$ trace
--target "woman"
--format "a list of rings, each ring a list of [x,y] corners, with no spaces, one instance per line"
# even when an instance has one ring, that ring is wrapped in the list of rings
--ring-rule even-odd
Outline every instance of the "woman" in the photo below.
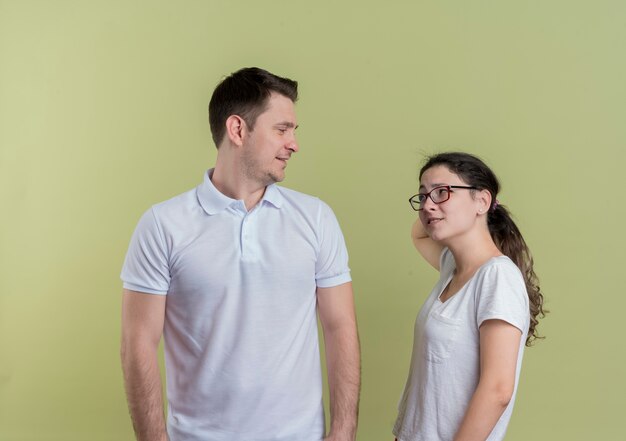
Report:
[[[410,199],[411,206],[419,212],[419,220],[415,223],[412,233],[414,244],[425,260],[440,271],[440,279],[420,310],[415,324],[414,347],[409,375],[399,407],[399,415],[393,431],[399,441],[429,441],[502,440],[511,416],[524,348],[538,337],[536,329],[538,317],[543,316],[543,299],[533,267],[532,257],[521,234],[504,206],[496,199],[500,186],[495,174],[477,157],[464,153],[442,153],[429,158],[420,171],[420,192]]]

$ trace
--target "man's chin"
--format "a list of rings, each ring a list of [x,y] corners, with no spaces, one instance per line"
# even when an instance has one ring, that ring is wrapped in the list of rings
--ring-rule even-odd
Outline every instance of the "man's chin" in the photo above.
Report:
[[[270,173],[268,176],[271,181],[270,183],[277,183],[282,182],[285,178],[285,174],[284,172],[282,173]]]

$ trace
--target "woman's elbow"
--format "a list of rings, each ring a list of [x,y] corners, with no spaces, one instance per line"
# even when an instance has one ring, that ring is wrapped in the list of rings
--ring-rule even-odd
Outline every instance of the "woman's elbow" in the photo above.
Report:
[[[503,408],[506,408],[512,400],[514,391],[514,384],[509,384],[501,383],[493,386],[491,393],[495,402]]]
[[[507,407],[513,398],[514,384],[503,381],[501,382],[492,382],[479,384],[479,389],[482,389],[485,399],[503,409]]]

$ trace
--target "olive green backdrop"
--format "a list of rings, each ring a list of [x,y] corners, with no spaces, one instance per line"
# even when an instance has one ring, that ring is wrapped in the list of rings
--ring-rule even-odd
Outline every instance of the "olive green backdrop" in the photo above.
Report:
[[[302,87],[298,110],[301,151],[290,163],[286,186],[322,197],[335,209],[349,246],[362,344],[363,376],[359,441],[388,440],[408,368],[414,317],[437,276],[413,251],[408,235],[415,216],[406,200],[417,190],[416,172],[423,154],[453,148],[479,153],[496,170],[504,185],[500,200],[512,209],[532,250],[551,314],[539,327],[549,338],[527,351],[509,440],[611,440],[623,437],[626,388],[622,323],[626,302],[623,295],[624,235],[624,145],[626,141],[626,4],[622,1],[248,1],[0,1],[0,440],[132,441],[118,357],[121,283],[118,276],[130,235],[141,213],[151,205],[197,185],[215,157],[205,112],[212,89],[224,75],[245,66],[259,66],[298,80]]]

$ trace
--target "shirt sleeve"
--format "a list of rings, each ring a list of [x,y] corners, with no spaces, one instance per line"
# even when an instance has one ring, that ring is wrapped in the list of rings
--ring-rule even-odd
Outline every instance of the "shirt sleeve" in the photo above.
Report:
[[[530,319],[529,308],[529,303],[524,280],[521,273],[512,261],[502,261],[486,268],[480,280],[480,285],[477,290],[476,305],[478,328],[485,320],[494,319],[503,320],[519,329],[523,333],[527,333]]]
[[[321,205],[319,219],[319,248],[315,270],[316,283],[318,287],[326,288],[340,285],[351,281],[350,270],[348,266],[348,255],[343,235],[340,228],[337,220],[331,208],[325,203],[320,201]]]
[[[455,268],[455,263],[454,258],[451,251],[446,247],[444,247],[440,255],[439,262],[439,271],[442,279],[448,278],[449,274],[453,272]]]
[[[132,236],[121,273],[124,288],[145,293],[165,295],[169,289],[170,277],[167,248],[157,221],[154,208],[150,208],[141,218]]]

